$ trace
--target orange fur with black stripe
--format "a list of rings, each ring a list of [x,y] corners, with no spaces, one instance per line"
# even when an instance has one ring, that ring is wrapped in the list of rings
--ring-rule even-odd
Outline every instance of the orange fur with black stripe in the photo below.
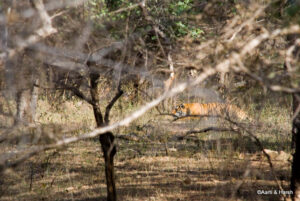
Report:
[[[176,106],[175,108],[172,112],[172,114],[178,117],[191,116],[196,116],[194,115],[203,116],[211,116],[236,117],[242,120],[249,119],[250,119],[245,112],[236,106],[231,104],[221,103],[186,103]]]

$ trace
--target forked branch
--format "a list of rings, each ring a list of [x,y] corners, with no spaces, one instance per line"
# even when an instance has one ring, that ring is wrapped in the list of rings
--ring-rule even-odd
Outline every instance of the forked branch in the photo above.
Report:
[[[106,109],[104,119],[105,123],[108,124],[109,122],[109,116],[111,109],[117,100],[122,96],[123,92],[123,90],[121,88],[121,84],[119,84],[118,88],[118,92],[116,93],[114,97],[107,106]]]

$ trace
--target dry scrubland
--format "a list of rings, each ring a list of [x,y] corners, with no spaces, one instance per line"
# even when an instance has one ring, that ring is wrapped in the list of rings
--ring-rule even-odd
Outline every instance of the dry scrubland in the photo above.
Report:
[[[152,110],[129,126],[121,128],[115,131],[116,136],[131,135],[130,141],[122,139],[117,139],[118,149],[115,161],[118,195],[118,200],[235,200],[280,200],[281,196],[273,195],[257,195],[257,190],[279,190],[270,169],[268,163],[256,146],[249,138],[226,132],[220,133],[209,132],[190,136],[184,140],[177,140],[177,136],[191,129],[195,129],[212,124],[224,124],[216,119],[171,122],[169,117],[157,115],[156,110]],[[106,200],[106,190],[103,159],[101,149],[97,139],[91,139],[75,143],[57,150],[50,150],[33,157],[14,170],[6,170],[1,188],[4,193],[0,199],[4,201],[9,200],[87,200]],[[260,114],[260,125],[255,126],[255,131],[267,149],[285,152],[271,152],[275,173],[280,183],[284,189],[289,189],[290,171],[289,153],[290,141],[290,113],[289,108],[266,104]],[[58,138],[71,135],[76,135],[91,130],[95,125],[92,110],[88,105],[78,100],[64,101],[58,104],[51,104],[45,100],[39,100],[38,107],[38,123],[43,124],[61,124],[56,132]],[[117,103],[112,114],[112,121],[121,117],[120,108],[124,108],[122,115],[130,112],[137,107]],[[248,105],[245,109],[250,115],[255,116],[255,106]]]
[[[206,89],[220,92],[220,100],[237,105],[247,112],[255,121],[242,124],[257,136],[271,157],[274,168],[272,173],[268,162],[253,140],[243,131],[241,135],[229,132],[209,132],[189,135],[182,139],[177,138],[192,130],[196,130],[210,126],[229,127],[229,123],[215,118],[172,121],[171,116],[159,115],[158,110],[153,109],[126,127],[121,127],[113,131],[117,139],[117,154],[115,158],[116,181],[118,200],[180,201],[207,200],[283,200],[279,195],[258,195],[256,190],[279,190],[278,183],[284,190],[289,190],[291,166],[290,152],[291,138],[291,95],[269,92],[264,84],[272,84],[277,79],[288,79],[288,77],[281,77],[287,43],[284,35],[263,42],[246,57],[242,61],[248,69],[261,79],[268,78],[266,83],[249,79],[243,72],[236,72],[229,76],[228,87],[216,88],[220,80],[217,74],[196,86],[198,90],[189,89],[165,102],[166,110],[159,105],[161,112],[170,112],[175,103],[192,102],[192,97],[198,97],[197,102],[211,102],[216,100],[213,93],[210,98]],[[106,200],[106,188],[103,157],[98,138],[80,141],[58,149],[46,151],[32,157],[16,168],[6,170],[0,180],[0,200],[49,201],[75,200],[79,201]],[[192,16],[186,19],[200,29],[199,38],[194,40],[183,27],[176,28],[187,33],[177,37],[171,53],[174,64],[176,77],[173,86],[183,81],[193,80],[206,68],[214,67],[244,46],[254,37],[261,35],[262,30],[275,30],[282,25],[263,14],[261,19],[254,18],[253,26],[242,27],[243,21],[251,17],[255,10],[239,6],[237,13],[228,1],[217,1],[205,10],[204,17]],[[38,132],[34,128],[14,127],[7,133],[12,133],[12,140],[8,137],[8,143],[0,143],[0,153],[11,153],[18,144],[17,150],[26,149],[30,143],[41,145],[54,142],[64,137],[79,135],[90,131],[95,128],[95,120],[92,109],[88,104],[73,97],[65,90],[62,94],[58,91],[47,93],[41,88],[37,111]],[[128,55],[111,52],[108,56],[112,61],[128,64],[134,63],[138,66],[147,62],[139,59],[153,54],[153,61],[149,60],[149,71],[152,81],[138,87],[148,94],[142,93],[136,102],[129,103],[130,95],[134,90],[129,81],[122,85],[126,89],[123,96],[117,101],[112,110],[110,118],[112,122],[118,121],[142,105],[163,93],[163,84],[170,76],[155,74],[161,69],[166,70],[170,67],[167,59],[158,48],[151,32],[146,33],[151,39],[128,45]],[[62,10],[53,22],[53,26],[60,29],[58,35],[48,37],[51,51],[53,47],[77,51],[71,44],[77,42],[79,33],[83,27],[81,16],[88,12],[83,6],[83,11],[77,8],[69,13]],[[115,93],[113,77],[99,79],[100,101],[102,112]],[[119,40],[110,38],[113,32],[104,35],[96,26],[89,39],[81,45],[92,44],[91,49],[96,50]],[[127,19],[134,22],[133,27],[146,27],[149,21],[137,15]],[[59,59],[45,52],[32,59],[34,72],[44,56]],[[226,24],[231,25],[231,18],[235,20],[233,41],[228,40]],[[0,128],[13,123],[11,117],[0,116]],[[116,23],[116,36],[123,38],[123,24]],[[1,101],[13,111],[11,115],[16,113],[15,102]],[[194,67],[199,71],[191,75],[190,67]],[[70,86],[74,86],[76,80],[70,79]],[[146,22],[138,25],[136,18]],[[241,12],[240,18],[232,18]],[[104,69],[98,74],[105,76]],[[161,18],[159,10],[156,17]],[[77,53],[86,52],[84,48]],[[97,23],[101,24],[101,20],[96,19]],[[69,99],[63,100],[66,94]],[[83,91],[88,89],[78,87]],[[131,24],[129,30],[133,29]]]

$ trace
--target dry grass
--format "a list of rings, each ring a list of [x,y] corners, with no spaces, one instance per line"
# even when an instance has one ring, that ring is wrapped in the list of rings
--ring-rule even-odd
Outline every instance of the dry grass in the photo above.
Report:
[[[37,108],[37,121],[44,124],[64,124],[62,125],[70,124],[77,125],[77,128],[83,129],[91,129],[95,127],[95,123],[92,108],[91,106],[83,101],[78,100],[68,101],[62,101],[62,103],[49,103],[47,99],[43,100],[39,100]]]
[[[191,129],[196,129],[220,122],[215,120],[170,122],[165,116],[157,116],[153,110],[142,118],[137,120],[128,127],[120,128],[115,131],[116,136],[123,134],[134,133],[141,138],[138,142],[117,141],[118,147],[118,152],[115,159],[115,165],[118,194],[118,200],[154,200],[158,201],[173,200],[281,200],[279,195],[258,195],[256,190],[279,190],[266,161],[257,150],[254,144],[246,138],[236,136],[229,133],[210,133],[191,136],[192,138],[181,141],[176,140],[175,136]],[[95,140],[85,140],[57,150],[53,150],[37,155],[15,169],[6,171],[2,179],[1,191],[3,194],[0,199],[4,201],[11,200],[79,200],[106,200],[106,190],[103,159],[99,143]],[[51,106],[47,101],[39,100],[38,121],[43,124],[50,124],[68,127],[76,131],[67,135],[79,134],[94,127],[94,121],[91,108],[83,102],[71,101]],[[286,122],[289,118],[288,112],[282,108],[275,108],[262,111],[264,123],[274,123],[272,128],[264,127],[254,129],[264,141],[266,148],[278,150],[288,150],[288,145],[284,142],[289,142],[289,138],[284,134],[289,133],[290,128]],[[274,157],[274,165],[276,174],[285,189],[289,189],[290,162],[285,158]],[[115,120],[120,112],[114,108],[112,115]],[[278,117],[271,114],[281,111]],[[169,147],[167,156],[166,154],[165,145]],[[125,112],[129,112],[135,108],[131,107]],[[279,132],[274,134],[273,131]]]
[[[116,168],[118,195],[119,200],[202,200],[208,199],[213,200],[234,200],[232,193],[240,182],[243,182],[238,191],[237,195],[240,200],[279,200],[280,196],[265,196],[257,195],[256,191],[262,189],[269,190],[274,189],[278,189],[267,165],[266,161],[254,159],[253,155],[244,155],[234,158],[219,158],[214,154],[203,154],[199,152],[191,157],[167,156],[142,156],[134,158],[129,158],[124,151],[120,150],[116,158]],[[71,200],[105,200],[106,191],[103,162],[100,149],[98,142],[89,140],[74,144],[67,148],[57,151],[49,151],[33,158],[15,170],[9,170],[5,172],[3,190],[4,194],[2,195],[1,200]],[[279,176],[284,187],[288,189],[288,182],[290,169],[288,161],[278,161],[274,163],[277,175]],[[243,176],[247,169],[251,170],[249,176]]]

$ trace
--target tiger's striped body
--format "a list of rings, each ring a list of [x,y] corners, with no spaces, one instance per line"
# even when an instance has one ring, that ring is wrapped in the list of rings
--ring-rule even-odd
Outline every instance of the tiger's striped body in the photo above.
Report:
[[[172,114],[178,117],[191,116],[220,116],[227,117],[225,116],[232,117],[236,117],[241,120],[250,119],[245,112],[236,106],[231,104],[219,103],[185,103],[177,106],[175,108],[172,112]]]

